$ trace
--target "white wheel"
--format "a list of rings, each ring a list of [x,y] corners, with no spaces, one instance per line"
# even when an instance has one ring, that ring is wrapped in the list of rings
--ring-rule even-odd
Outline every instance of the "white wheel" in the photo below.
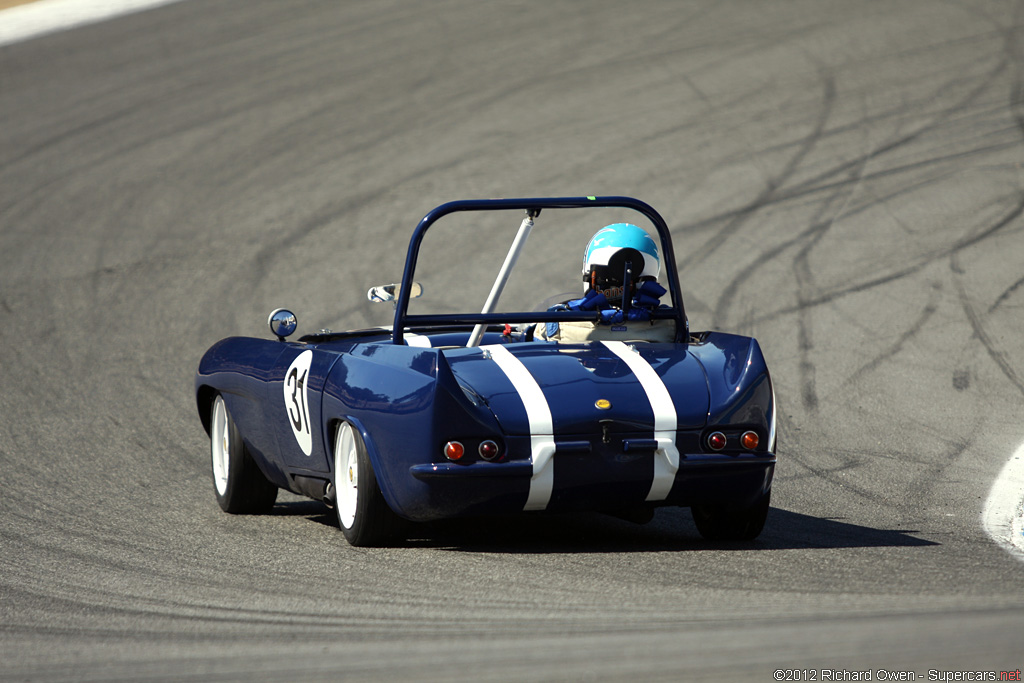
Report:
[[[218,503],[225,512],[246,514],[267,512],[272,508],[279,489],[265,477],[247,451],[239,431],[233,420],[222,395],[216,395],[210,409],[210,427],[212,478]]]
[[[356,516],[359,492],[359,460],[357,447],[354,435],[354,429],[350,423],[345,422],[340,425],[337,432],[335,456],[335,463],[337,502],[337,512],[340,526],[344,529],[352,529]]]
[[[354,546],[380,546],[390,544],[401,536],[404,522],[390,509],[381,492],[361,434],[350,422],[341,422],[335,432],[334,469],[334,484],[336,491],[336,509],[340,528],[350,544]]]
[[[230,451],[230,432],[225,405],[222,396],[217,396],[214,403],[211,430],[211,449],[213,478],[216,491],[219,496],[224,496],[227,490],[230,461],[229,457]]]

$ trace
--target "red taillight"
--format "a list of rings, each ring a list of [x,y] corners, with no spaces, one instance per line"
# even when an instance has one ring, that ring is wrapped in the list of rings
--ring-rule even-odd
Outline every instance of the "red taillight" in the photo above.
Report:
[[[759,438],[756,432],[748,431],[741,435],[741,443],[743,447],[748,450],[756,450],[759,444]]]
[[[494,441],[486,440],[481,443],[478,450],[480,456],[484,459],[489,461],[495,459],[499,454],[499,447]]]
[[[714,432],[708,436],[707,441],[709,447],[715,451],[721,451],[726,445],[726,436],[721,432]]]
[[[462,459],[464,453],[464,447],[459,441],[448,441],[444,448],[444,456],[450,460],[455,461]]]

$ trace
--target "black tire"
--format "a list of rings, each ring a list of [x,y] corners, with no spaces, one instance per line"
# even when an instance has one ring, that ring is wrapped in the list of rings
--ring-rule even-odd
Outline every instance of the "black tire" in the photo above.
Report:
[[[349,544],[358,547],[379,547],[392,545],[403,539],[404,521],[393,512],[386,502],[382,494],[366,450],[365,444],[359,431],[350,422],[341,422],[336,429],[334,447],[334,468],[336,499],[335,507],[340,528]]]
[[[710,505],[692,506],[691,511],[698,530],[703,538],[710,541],[747,541],[755,539],[763,529],[770,505],[770,490],[751,506],[737,509],[721,505]]]
[[[272,508],[277,497],[278,487],[266,479],[245,448],[241,435],[227,409],[222,396],[217,395],[211,407],[210,429],[212,470],[214,489],[218,504],[226,512],[234,514],[259,514],[267,512]]]

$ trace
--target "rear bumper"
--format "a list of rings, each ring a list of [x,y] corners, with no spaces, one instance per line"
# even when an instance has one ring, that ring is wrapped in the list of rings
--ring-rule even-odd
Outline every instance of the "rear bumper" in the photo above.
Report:
[[[771,488],[776,458],[771,452],[735,454],[680,454],[678,468],[666,497],[655,501],[647,501],[655,473],[655,456],[648,452],[630,457],[621,456],[613,461],[595,459],[587,454],[557,453],[549,466],[554,468],[552,495],[544,510],[550,511],[631,509],[644,506],[722,504],[744,507],[751,504]],[[411,466],[410,474],[424,486],[418,487],[423,498],[411,507],[419,511],[417,519],[432,519],[479,514],[501,514],[523,511],[534,473],[531,461],[520,460],[501,463],[436,463]]]

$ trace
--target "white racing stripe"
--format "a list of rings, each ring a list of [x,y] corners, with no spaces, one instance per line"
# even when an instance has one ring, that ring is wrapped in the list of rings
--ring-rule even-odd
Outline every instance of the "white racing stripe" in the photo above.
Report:
[[[506,375],[519,395],[527,413],[531,436],[531,457],[533,468],[528,498],[523,510],[545,510],[550,500],[553,488],[553,468],[552,457],[555,451],[555,444],[553,438],[553,422],[549,406],[538,383],[519,359],[512,354],[502,345],[488,345],[480,347],[482,351],[490,354],[491,358]]]
[[[87,24],[96,23],[125,14],[136,12],[171,3],[180,0],[40,0],[36,2],[16,6],[0,11],[0,45],[7,45],[39,36]]]
[[[678,420],[673,401],[664,383],[650,364],[638,353],[625,343],[616,341],[603,341],[602,343],[626,363],[643,388],[654,412],[655,432],[654,436],[658,444],[654,460],[654,474],[651,488],[646,498],[648,502],[665,500],[669,495],[679,468],[679,453],[675,442]]]
[[[407,333],[404,335],[405,345],[413,347],[428,348],[432,348],[432,343],[429,337],[413,333]]]

